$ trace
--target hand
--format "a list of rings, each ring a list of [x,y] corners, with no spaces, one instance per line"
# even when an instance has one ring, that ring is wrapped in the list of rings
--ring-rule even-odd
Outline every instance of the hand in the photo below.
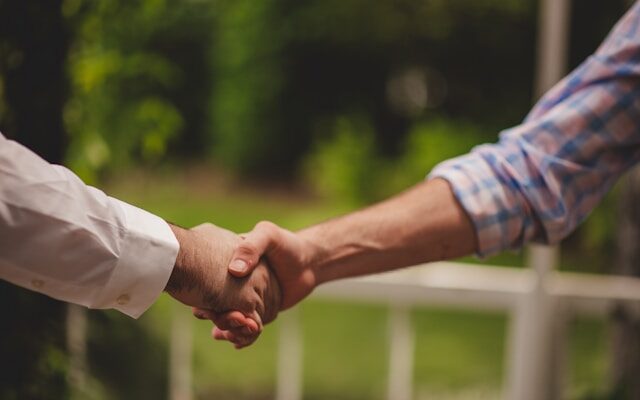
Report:
[[[300,235],[281,228],[271,222],[259,222],[253,231],[243,236],[243,240],[236,246],[229,268],[229,272],[238,277],[246,276],[253,271],[254,275],[261,264],[260,260],[267,260],[270,267],[274,270],[280,285],[282,296],[282,310],[286,309],[294,305],[310,294],[318,283],[313,268],[313,262],[318,254],[321,254],[321,249]],[[194,314],[199,318],[211,319],[217,326],[213,334],[217,340],[228,340],[235,343],[243,337],[242,315],[237,312],[233,312],[221,314],[208,312],[200,309],[194,309]]]
[[[166,289],[174,298],[188,305],[196,307],[209,315],[230,314],[224,323],[238,331],[232,338],[237,347],[243,347],[252,343],[260,334],[264,325],[274,320],[280,307],[280,288],[273,274],[263,262],[257,266],[252,274],[241,278],[230,276],[225,268],[230,262],[233,250],[241,241],[240,236],[211,224],[203,224],[191,230],[186,230],[176,227],[172,227],[181,246],[172,275]]]
[[[262,260],[266,260],[277,276],[282,292],[282,310],[292,307],[311,293],[318,283],[317,277],[314,268],[314,262],[322,251],[320,247],[305,239],[303,234],[289,231],[267,221],[263,221],[257,224],[252,231],[244,235],[242,240],[235,249],[229,268],[229,272],[236,277],[242,277],[252,272]]]

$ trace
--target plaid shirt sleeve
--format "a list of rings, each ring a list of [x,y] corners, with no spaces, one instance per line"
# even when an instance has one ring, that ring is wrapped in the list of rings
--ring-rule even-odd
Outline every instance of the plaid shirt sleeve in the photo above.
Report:
[[[548,92],[533,109],[522,124],[502,132],[497,143],[478,146],[466,155],[446,161],[435,168],[428,178],[443,178],[449,182],[456,197],[474,224],[478,241],[477,255],[486,256],[508,249],[519,248],[526,242],[556,243],[570,233],[595,207],[621,174],[640,159],[640,2],[637,2],[616,26],[597,52]]]

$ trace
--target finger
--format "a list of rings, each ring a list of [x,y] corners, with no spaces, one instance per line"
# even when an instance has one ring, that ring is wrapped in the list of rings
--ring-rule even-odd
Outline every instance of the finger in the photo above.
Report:
[[[240,349],[248,346],[254,343],[257,339],[259,335],[260,334],[253,334],[251,335],[237,335],[235,340],[233,341],[235,349]]]
[[[241,335],[235,332],[226,330],[222,330],[216,327],[212,331],[212,335],[214,339],[222,341],[229,341],[235,344],[239,344],[244,342]]]
[[[227,313],[214,315],[211,319],[216,326],[224,330],[228,330],[244,334],[252,334],[261,332],[263,328],[260,315],[255,310],[251,315],[247,316],[238,311],[232,311]]]
[[[226,330],[227,329],[222,329],[218,327],[214,327],[213,333],[215,338],[220,339],[227,340],[230,338],[235,341],[239,338],[248,337],[254,336],[259,334],[259,332],[255,332],[250,330],[246,327],[235,328]],[[215,335],[216,331],[217,333],[223,337],[217,338]]]
[[[257,322],[237,311],[234,311],[222,314],[218,314],[212,311],[204,309],[194,308],[193,313],[196,318],[203,320],[210,320],[221,330],[230,331],[240,335],[249,335],[257,333],[261,331],[261,329]]]
[[[247,316],[245,326],[251,330],[253,332],[258,332],[262,331],[262,327],[264,326],[262,319],[259,313],[255,310],[250,314],[252,315]]]
[[[238,349],[246,347],[250,345],[256,341],[260,333],[255,334],[247,335],[240,334],[236,332],[222,330],[218,328],[213,328],[212,335],[215,340],[226,341],[233,343],[235,348]]]
[[[280,233],[279,228],[274,223],[264,221],[258,223],[251,232],[245,235],[244,240],[241,241],[235,250],[228,268],[231,274],[238,277],[242,277],[247,275],[257,266],[261,256],[268,252],[273,245],[277,242]]]
[[[212,320],[216,326],[224,330],[228,330],[248,326],[254,327],[255,323],[252,319],[246,317],[245,315],[238,311],[232,311],[225,313],[220,314],[212,313],[210,314],[211,318],[207,318]]]
[[[193,315],[198,319],[203,320],[212,320],[213,317],[215,313],[209,310],[196,307],[193,307],[192,310]]]
[[[223,330],[217,327],[214,327],[212,331],[212,337],[216,340],[224,340],[229,341],[234,338],[234,334],[232,332],[225,330]]]

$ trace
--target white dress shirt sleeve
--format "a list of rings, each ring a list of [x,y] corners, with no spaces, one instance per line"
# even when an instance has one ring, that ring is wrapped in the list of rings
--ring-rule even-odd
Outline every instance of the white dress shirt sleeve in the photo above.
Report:
[[[76,175],[64,167],[48,163],[23,146],[0,135],[0,278],[15,284],[58,299],[94,308],[114,308],[136,319],[156,300],[168,282],[178,251],[179,245],[168,224],[160,218],[143,210],[108,196],[98,189],[85,185]]]

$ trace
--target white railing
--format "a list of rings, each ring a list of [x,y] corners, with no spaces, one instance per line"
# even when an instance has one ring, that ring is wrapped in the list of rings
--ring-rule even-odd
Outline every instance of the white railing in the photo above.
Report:
[[[410,314],[412,308],[435,305],[473,310],[496,310],[505,312],[510,316],[506,384],[503,397],[507,399],[532,400],[564,398],[565,385],[563,380],[568,323],[571,317],[578,315],[606,316],[614,306],[622,305],[640,311],[640,279],[553,271],[539,264],[525,269],[442,262],[419,266],[380,275],[334,282],[318,288],[315,298],[382,304],[389,305],[390,341],[388,388],[387,399],[392,400],[408,400],[412,398],[414,335]],[[281,318],[279,356],[279,373],[276,395],[277,400],[298,400],[302,398],[302,341],[296,312],[283,314]],[[553,259],[553,249],[535,248],[536,256],[531,258],[543,263]]]

